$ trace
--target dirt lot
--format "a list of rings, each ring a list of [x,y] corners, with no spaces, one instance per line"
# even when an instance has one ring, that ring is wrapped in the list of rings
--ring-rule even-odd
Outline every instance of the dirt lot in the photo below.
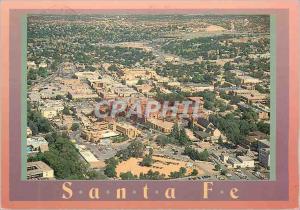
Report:
[[[118,176],[121,174],[119,173],[131,171],[134,175],[138,175],[138,177],[141,172],[146,173],[150,170],[154,171],[158,171],[159,173],[164,174],[168,177],[170,173],[175,171],[179,171],[180,167],[183,167],[187,169],[187,174],[191,173],[194,167],[189,167],[187,166],[188,162],[176,160],[168,158],[156,156],[153,156],[154,164],[150,167],[140,166],[140,162],[142,161],[142,158],[130,158],[129,160],[125,161],[124,161],[117,166],[116,171]],[[200,175],[204,174],[204,172],[201,168],[197,166],[196,169],[198,170],[198,174]]]

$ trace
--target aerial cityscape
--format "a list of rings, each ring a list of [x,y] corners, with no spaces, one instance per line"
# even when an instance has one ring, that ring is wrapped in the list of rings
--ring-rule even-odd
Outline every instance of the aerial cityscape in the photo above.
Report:
[[[139,180],[269,180],[270,174],[270,16],[264,15],[141,14],[111,14],[85,15],[29,15],[27,21],[27,180]]]

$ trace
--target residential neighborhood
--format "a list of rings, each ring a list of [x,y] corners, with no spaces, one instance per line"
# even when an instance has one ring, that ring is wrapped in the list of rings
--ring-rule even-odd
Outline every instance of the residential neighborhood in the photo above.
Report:
[[[130,14],[108,15],[28,15],[27,76],[27,178],[31,180],[71,179],[78,180],[206,180],[266,180],[270,178],[272,150],[272,141],[270,133],[271,102],[270,85],[271,78],[270,55],[270,17],[265,15],[247,15],[145,14],[136,15]]]

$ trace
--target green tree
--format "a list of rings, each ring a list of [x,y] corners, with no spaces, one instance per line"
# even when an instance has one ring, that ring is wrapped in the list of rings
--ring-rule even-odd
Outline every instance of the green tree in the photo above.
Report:
[[[215,170],[218,171],[221,169],[221,166],[218,164],[215,165]]]
[[[37,72],[37,73],[39,76],[44,78],[48,76],[48,72],[46,68],[44,68],[40,67]]]
[[[191,176],[195,176],[198,175],[198,170],[197,169],[193,169],[192,173],[191,171]]]
[[[123,180],[132,180],[137,179],[137,176],[132,174],[130,171],[129,172],[121,173],[120,174],[120,178]]]
[[[180,131],[179,127],[177,123],[176,122],[173,126],[170,136],[171,136],[176,139],[177,138],[179,138],[180,132]]]
[[[137,83],[137,85],[141,85],[144,84],[144,80],[140,79],[139,79]]]
[[[116,172],[116,167],[113,165],[107,165],[104,171],[105,175],[111,178],[116,177],[117,173]]]
[[[218,138],[218,143],[219,145],[223,145],[223,140],[221,136]]]
[[[70,109],[66,106],[64,106],[64,110],[63,108],[62,113],[66,115],[70,115],[71,114]],[[76,130],[77,130],[77,129],[76,128]]]
[[[28,74],[27,78],[28,76],[28,80],[36,80],[37,78],[37,71],[35,70],[29,70]]]
[[[153,163],[153,160],[151,156],[150,155],[146,155],[143,159],[141,163],[142,166],[150,167]]]
[[[182,167],[179,169],[180,174],[185,175],[186,171],[187,172],[186,168]]]
[[[117,152],[116,156],[123,160],[127,160],[131,157],[133,157],[138,158],[143,157],[144,151],[144,146],[142,142],[138,141],[132,141],[127,148],[119,151]]]
[[[73,123],[71,127],[71,130],[74,131],[78,130],[80,127],[79,123]]]
[[[169,138],[167,136],[163,135],[159,135],[155,138],[157,139],[155,140],[158,145],[162,147],[163,147],[170,143]]]
[[[223,67],[225,71],[231,70],[235,67],[229,62],[226,62]]]
[[[170,173],[169,177],[174,179],[175,178],[180,178],[185,176],[187,170],[185,169],[187,168],[181,167],[177,173],[177,171],[173,172]]]
[[[119,70],[119,68],[114,64],[113,64],[107,68],[109,69],[107,70],[114,72]]]
[[[32,132],[32,135],[35,135],[39,133],[39,132],[37,124],[32,121],[30,121],[29,120],[28,125]]]
[[[64,99],[64,96],[60,95],[56,95],[55,99],[57,100],[61,100]]]
[[[270,135],[270,124],[269,123],[265,123],[260,121],[260,122],[257,123],[257,126],[258,130],[268,135]]]
[[[142,142],[138,141],[134,141],[132,142],[131,142],[127,149],[129,152],[130,150],[130,156],[133,157],[137,157],[135,158],[141,157],[143,156],[144,150],[144,146]]]
[[[165,175],[163,174],[161,174],[157,171],[153,172],[152,170],[149,170],[146,174],[142,173],[141,172],[139,178],[142,180],[161,180],[165,178]]]
[[[184,146],[190,144],[191,142],[189,138],[186,133],[185,129],[182,129],[180,132],[178,139],[179,145]]]
[[[54,171],[55,177],[58,179],[78,179],[83,180],[96,178],[92,175],[95,174],[92,169],[90,171],[88,164],[81,160],[78,151],[70,141],[65,135],[60,134],[53,132],[52,137],[54,141],[49,142],[49,151],[45,152],[39,156],[40,160],[44,162],[50,166]],[[47,139],[50,139],[49,134]]]
[[[225,176],[228,172],[228,170],[226,169],[224,169],[220,172],[222,173],[220,174]]]
[[[184,152],[184,153],[182,154],[187,155],[193,160],[207,161],[209,156],[209,154],[207,150],[205,149],[204,151],[200,152],[199,152],[196,150],[190,147],[185,147]]]

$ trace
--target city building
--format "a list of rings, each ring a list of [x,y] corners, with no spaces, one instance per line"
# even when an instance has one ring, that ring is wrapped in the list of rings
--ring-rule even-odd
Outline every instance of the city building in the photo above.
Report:
[[[57,116],[59,112],[61,112],[64,108],[63,102],[59,100],[47,100],[42,103],[44,104],[40,106],[39,109],[43,117],[50,119],[55,117]]]
[[[81,72],[77,72],[75,73],[75,77],[80,80],[95,79],[96,79],[100,76],[98,72],[96,70],[95,72],[89,71],[85,71]]]
[[[229,157],[227,162],[231,165],[228,165],[233,168],[245,168],[245,165],[237,159],[235,158],[230,157],[230,159]]]
[[[105,139],[117,136],[120,134],[110,129],[109,128],[109,123],[105,121],[100,121],[102,122],[95,122],[92,124],[91,124],[84,129],[82,131],[81,136],[85,139],[92,142],[98,143]]]
[[[241,99],[244,101],[248,103],[266,102],[268,99],[266,94],[262,94],[258,93],[254,94],[250,93],[248,94],[243,95],[242,94]]]
[[[235,90],[229,91],[235,95],[240,96],[243,101],[247,103],[258,103],[256,102],[262,103],[267,101],[268,99],[268,98],[267,94],[262,94],[260,93],[256,90],[241,89],[237,89]]]
[[[33,155],[39,152],[44,152],[49,150],[48,146],[48,142],[42,137],[30,137],[32,138],[27,138],[27,154],[29,155]]]
[[[262,148],[260,149],[259,150],[259,161],[262,166],[266,168],[270,166],[270,148]]]
[[[237,158],[243,165],[245,167],[253,168],[254,166],[254,160],[251,158],[247,156],[237,156]]]
[[[229,159],[229,155],[224,153],[222,153],[220,157],[220,158],[224,163],[228,163],[227,162]]]
[[[137,85],[136,88],[138,92],[145,94],[149,93],[153,88],[152,86],[147,84],[142,84],[144,85]]]
[[[77,90],[79,91],[74,90],[70,90],[68,93],[69,98],[75,100],[88,99],[93,98],[97,98],[99,97],[98,94],[91,92],[93,91],[81,90]]]
[[[185,128],[185,130],[186,134],[191,141],[197,141],[198,139],[194,134],[192,130],[187,128]]]
[[[108,130],[110,129],[100,131],[92,129],[83,129],[81,134],[82,138],[86,139],[88,141],[95,143],[100,143],[103,141],[101,140],[107,139],[113,137],[119,136],[119,133],[114,132],[116,131]]]
[[[130,123],[120,122],[116,122],[114,123],[113,124],[113,131],[117,131],[127,136],[132,139],[132,138],[136,138],[136,137],[140,136],[141,132],[135,127],[129,124]]]
[[[130,68],[124,68],[119,71],[118,74],[121,78],[127,81],[137,79],[135,78],[146,79],[152,79],[156,77],[157,76],[156,72],[148,68],[134,68],[128,69]]]
[[[154,118],[149,118],[148,120],[147,118],[147,123],[149,124],[151,128],[158,130],[164,133],[171,133],[171,132],[173,128],[174,124],[173,122],[169,122],[167,121]]]
[[[192,92],[190,93],[205,91],[205,90],[209,91],[213,91],[214,90],[214,86],[210,85],[195,83],[183,83],[185,84],[181,84],[180,87],[181,91],[186,92]]]
[[[271,144],[269,139],[259,139],[257,143],[258,150],[262,148],[270,148]]]
[[[114,93],[117,94],[118,97],[131,97],[137,94],[137,92],[132,88],[126,87],[128,86],[125,86],[121,87],[117,87],[114,89]]]
[[[236,158],[234,157],[230,157],[226,155],[221,156],[221,160],[230,164],[231,165],[226,165],[230,168],[253,168],[254,166],[254,160],[251,158],[247,156],[237,156]]]
[[[89,164],[90,168],[96,169],[104,167],[105,165],[104,161],[100,161],[95,157],[91,151],[87,149],[85,145],[78,145],[76,144],[75,146],[79,151],[80,154],[88,164]]]
[[[95,93],[94,92],[89,85],[90,84],[85,83],[79,79],[63,79],[60,81],[62,89],[67,92],[68,97],[75,100],[78,99],[78,100],[81,99],[98,98],[98,95]]]
[[[194,131],[196,137],[200,139],[200,140],[207,141],[210,139],[210,134],[206,132],[202,131]]]
[[[45,163],[41,161],[37,161],[35,162],[27,162],[27,179],[30,180],[45,180],[54,179],[54,172],[52,168],[51,168]]]
[[[55,115],[56,117],[58,113],[57,109],[50,107],[44,107],[46,108],[41,108],[41,113],[43,117],[50,119],[55,117]]]
[[[237,104],[239,108],[243,111],[249,110],[250,109],[257,113],[259,119],[262,120],[269,120],[270,114],[269,110],[256,107],[253,107],[248,104],[244,103],[245,102],[241,102]]]
[[[200,117],[196,119],[198,120],[193,120],[193,126],[197,127],[199,130],[204,132],[210,134],[212,142],[213,141],[215,141],[219,139],[222,134],[221,134],[220,130],[216,128],[213,124],[206,119],[201,117]]]
[[[236,77],[241,80],[241,83],[244,84],[257,84],[262,82],[260,79],[254,78],[250,76],[246,75],[237,75]]]

